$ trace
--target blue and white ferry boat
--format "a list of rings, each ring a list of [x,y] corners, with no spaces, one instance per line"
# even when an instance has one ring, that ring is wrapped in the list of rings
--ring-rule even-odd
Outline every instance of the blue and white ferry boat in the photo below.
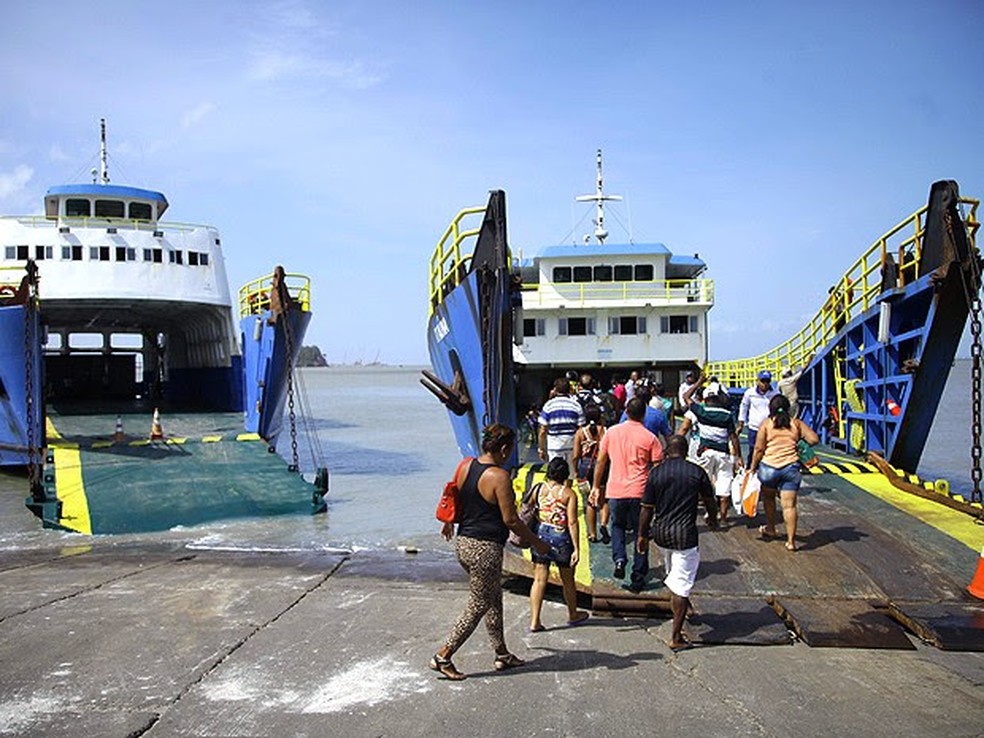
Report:
[[[244,429],[275,448],[292,385],[290,377],[311,316],[309,280],[302,275],[285,273],[281,267],[245,285],[235,300],[229,288],[220,234],[213,226],[163,221],[169,203],[161,191],[109,183],[105,120],[101,127],[100,166],[90,183],[53,186],[45,193],[43,214],[0,217],[0,424],[0,465],[27,466],[35,500],[53,499],[56,493],[43,489],[39,469],[46,461],[45,480],[61,477],[50,452],[51,412],[59,414],[64,428],[72,417],[108,414],[120,425],[128,414],[141,413],[153,439],[159,434],[149,425],[151,412],[237,413],[246,419]],[[123,444],[120,427],[107,433]],[[84,461],[79,461],[81,483],[85,483]],[[50,523],[53,512],[38,512]],[[90,479],[89,493],[98,486]]]

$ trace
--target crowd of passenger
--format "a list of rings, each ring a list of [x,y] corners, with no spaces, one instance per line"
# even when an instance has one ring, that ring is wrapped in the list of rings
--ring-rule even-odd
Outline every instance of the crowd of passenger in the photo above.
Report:
[[[763,541],[778,539],[777,500],[781,506],[786,550],[796,551],[797,496],[801,481],[799,445],[819,443],[816,433],[797,418],[796,372],[786,367],[776,387],[770,371],[760,371],[755,385],[742,393],[732,393],[716,378],[688,371],[673,395],[653,377],[634,371],[626,378],[614,374],[610,386],[601,389],[590,374],[571,372],[555,379],[540,409],[532,409],[526,420],[535,426],[527,436],[545,465],[546,479],[532,490],[537,515],[527,525],[519,515],[508,472],[502,467],[516,450],[516,431],[497,423],[484,430],[481,455],[463,468],[459,481],[463,517],[459,516],[456,543],[458,558],[472,582],[466,608],[430,665],[447,679],[464,679],[450,659],[483,617],[495,652],[493,664],[498,671],[524,663],[506,649],[502,629],[502,593],[500,577],[504,545],[510,533],[532,549],[534,576],[530,596],[530,633],[543,631],[542,604],[551,565],[558,567],[570,627],[586,621],[588,613],[577,609],[574,570],[582,559],[579,510],[584,505],[587,543],[610,548],[613,575],[630,592],[639,594],[649,586],[651,542],[661,557],[673,615],[670,648],[677,651],[691,646],[682,628],[700,562],[697,521],[701,502],[708,529],[726,527],[735,498],[735,475],[758,480],[766,521],[757,531]],[[748,449],[743,458],[739,438],[744,430]],[[443,532],[449,540],[454,534],[454,526],[446,523]]]

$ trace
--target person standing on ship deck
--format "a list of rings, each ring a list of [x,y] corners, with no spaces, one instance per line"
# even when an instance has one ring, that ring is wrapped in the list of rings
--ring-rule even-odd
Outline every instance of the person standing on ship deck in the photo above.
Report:
[[[797,384],[805,369],[810,363],[812,359],[812,355],[805,359],[802,366],[798,371],[794,372],[791,367],[783,367],[780,380],[777,384],[779,392],[788,398],[790,405],[790,418],[798,418],[798,391]]]
[[[600,504],[605,471],[609,472],[604,494],[610,507],[612,557],[614,564],[613,577],[623,580],[627,562],[626,535],[636,530],[639,522],[640,504],[648,473],[651,467],[663,459],[661,443],[642,423],[647,405],[640,397],[635,397],[627,403],[628,420],[607,430],[601,441],[589,502],[594,505]],[[648,571],[648,552],[635,550],[629,590],[638,594],[644,588]]]
[[[516,432],[507,426],[496,423],[484,428],[482,439],[482,454],[460,471],[457,481],[459,487],[456,548],[458,560],[469,576],[469,595],[465,609],[453,627],[444,644],[431,659],[429,666],[449,680],[458,681],[467,677],[452,664],[452,657],[469,637],[483,617],[494,652],[493,667],[499,671],[523,665],[524,661],[509,652],[504,639],[503,626],[502,567],[504,545],[511,530],[540,554],[550,553],[550,546],[535,535],[519,518],[509,473],[502,467],[511,456],[516,442]],[[449,541],[454,532],[454,524],[445,523],[441,534]]]
[[[569,467],[573,468],[573,441],[577,429],[585,423],[582,407],[576,399],[570,396],[570,384],[566,378],[559,378],[554,382],[552,396],[544,405],[539,416],[539,455],[542,460],[547,461],[560,456],[567,461]]]
[[[672,434],[672,430],[662,409],[651,402],[652,397],[649,383],[643,381],[637,384],[635,396],[643,401],[646,405],[645,414],[642,421],[644,426],[659,439],[661,445],[665,446],[666,439]],[[620,424],[626,421],[628,417],[627,413],[623,412],[619,420]]]
[[[758,431],[761,425],[769,416],[769,404],[771,400],[779,392],[771,386],[772,376],[769,370],[761,370],[758,375],[758,380],[756,384],[745,391],[740,404],[738,419],[737,432],[739,436],[743,428],[747,426],[748,449],[747,454],[747,465],[751,467],[752,457]]]

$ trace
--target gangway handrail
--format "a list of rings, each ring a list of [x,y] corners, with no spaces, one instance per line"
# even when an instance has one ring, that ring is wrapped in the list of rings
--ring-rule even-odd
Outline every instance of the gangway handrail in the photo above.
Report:
[[[916,280],[925,228],[924,217],[928,209],[926,204],[881,236],[858,258],[829,290],[829,297],[803,328],[781,344],[759,355],[740,359],[709,362],[705,369],[705,376],[716,376],[730,387],[751,387],[759,371],[768,370],[777,375],[782,367],[798,367],[814,356],[853,319],[875,304],[882,291],[882,271],[890,256],[897,264],[897,287],[901,288]],[[978,199],[960,197],[957,204],[970,207],[964,222],[972,247],[981,222],[977,221]]]
[[[269,294],[274,274],[270,273],[249,282],[239,289],[239,310],[241,318],[253,315],[257,315],[270,308],[270,298]],[[292,300],[297,304],[302,312],[309,312],[311,303],[311,289],[310,278],[306,275],[298,273],[284,273],[284,283]]]

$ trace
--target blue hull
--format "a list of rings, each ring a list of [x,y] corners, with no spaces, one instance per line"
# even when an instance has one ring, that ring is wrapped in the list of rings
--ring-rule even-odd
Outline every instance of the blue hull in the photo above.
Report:
[[[439,274],[432,274],[431,314],[428,321],[427,338],[433,374],[420,381],[448,406],[448,415],[461,454],[475,456],[481,454],[481,437],[484,426],[497,422],[516,429],[518,420],[512,354],[514,289],[505,232],[505,194],[496,190],[491,196],[473,253],[468,257],[453,257],[442,266]],[[457,242],[447,256],[459,253]]]
[[[289,320],[286,331],[282,321],[270,322],[270,311],[245,317],[240,322],[241,341],[243,353],[245,420],[244,424],[246,431],[256,433],[273,446],[282,428],[288,393],[288,379],[294,366],[311,318],[311,312],[293,309],[281,316]]]
[[[0,306],[0,399],[0,466],[23,466],[29,464],[29,426],[33,431],[33,446],[39,450],[44,444],[43,364],[41,360],[40,321],[37,311],[30,311],[23,305]],[[31,395],[28,399],[28,368],[31,372]],[[42,461],[35,451],[34,462]]]

